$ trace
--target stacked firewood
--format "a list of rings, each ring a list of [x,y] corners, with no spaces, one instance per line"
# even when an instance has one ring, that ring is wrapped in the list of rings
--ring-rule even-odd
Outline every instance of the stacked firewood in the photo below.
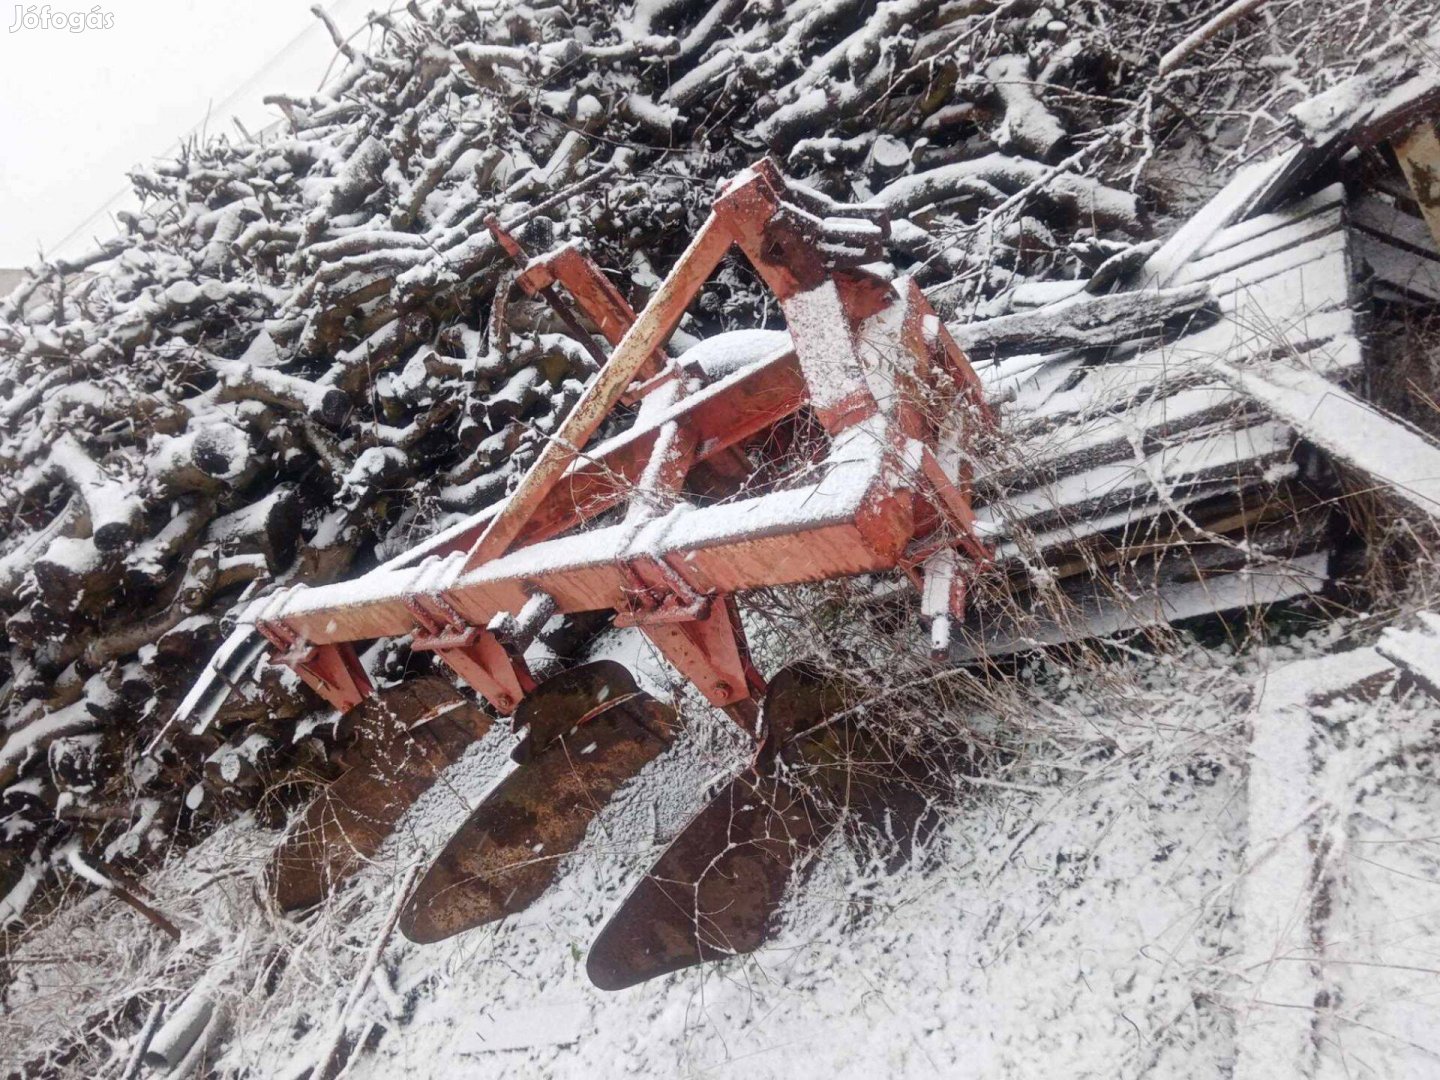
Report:
[[[331,28],[346,67],[316,95],[273,99],[287,121],[262,136],[189,145],[178,158],[134,173],[143,208],[89,255],[41,264],[0,307],[0,488],[12,511],[0,528],[0,921],[22,909],[57,851],[99,866],[140,858],[156,840],[264,798],[296,776],[323,777],[331,727],[299,684],[274,667],[234,694],[202,737],[167,723],[196,673],[249,599],[294,582],[321,583],[368,568],[505,495],[595,370],[595,347],[512,286],[516,269],[482,224],[493,213],[534,253],[584,242],[638,310],[702,219],[718,182],[768,152],[791,174],[839,199],[878,201],[895,219],[893,256],[952,318],[998,317],[1033,304],[1048,280],[1095,280],[1145,258],[1147,194],[1136,178],[1167,134],[1191,121],[1154,91],[1155,65],[1177,30],[1200,25],[1211,5],[1177,1],[1163,27],[1144,6],[1095,0],[763,0],[640,0],[630,12],[587,0],[447,0],[373,21],[374,48],[362,53]],[[742,265],[719,273],[671,347],[732,327],[779,326],[773,303]],[[372,662],[395,675],[410,661],[395,647]],[[1172,96],[1197,72],[1167,73]]]

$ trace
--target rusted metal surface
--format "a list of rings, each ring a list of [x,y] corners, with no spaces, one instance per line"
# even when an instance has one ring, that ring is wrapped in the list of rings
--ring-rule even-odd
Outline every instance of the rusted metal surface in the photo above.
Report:
[[[547,733],[563,731],[501,783],[455,834],[420,883],[402,915],[400,927],[407,937],[420,944],[438,941],[524,909],[547,888],[559,870],[560,861],[578,847],[596,814],[623,784],[670,745],[676,733],[674,710],[644,693],[626,693],[611,706],[595,713],[596,697],[618,688],[614,672],[589,664],[590,671],[580,678],[560,676],[552,709],[543,703],[535,707]],[[548,680],[531,697],[547,695]],[[570,721],[560,715],[564,709],[574,709]]]
[[[527,290],[543,288],[551,282],[562,283],[612,346],[618,345],[635,320],[635,311],[595,263],[573,245],[566,245],[526,271],[519,280],[521,287]],[[644,378],[657,374],[661,364],[652,353],[650,364],[642,366],[640,377]]]
[[[352,645],[347,641],[314,644],[282,619],[274,622],[259,624],[258,628],[274,648],[273,661],[289,668],[341,714],[347,713],[362,703],[373,691],[373,687],[363,669]]]
[[[778,778],[749,772],[734,779],[687,825],[602,929],[589,952],[586,969],[593,983],[604,990],[619,990],[699,963],[754,951],[770,937],[785,890],[798,868],[834,829],[836,822],[804,789]]]
[[[844,206],[790,182],[767,160],[740,174],[719,194],[714,211],[645,310],[635,319],[598,270],[575,249],[531,261],[522,276],[527,289],[543,289],[568,274],[577,298],[596,318],[627,325],[614,352],[504,505],[470,542],[464,558],[437,577],[417,568],[332,606],[299,601],[278,612],[295,633],[323,643],[415,632],[418,648],[432,648],[503,713],[529,689],[523,663],[503,656],[479,629],[516,611],[535,587],[551,596],[559,613],[613,610],[619,623],[639,626],[672,664],[743,727],[752,728],[763,680],[748,661],[744,640],[729,597],[745,590],[899,568],[912,576],[939,546],[962,545],[972,574],[988,557],[973,528],[965,447],[937,458],[944,437],[992,422],[972,369],[914,283],[892,283],[864,268],[882,254],[889,226],[880,208]],[[737,467],[732,448],[772,431],[804,403],[835,439],[861,423],[882,422],[868,437],[892,459],[872,472],[843,512],[834,500],[817,499],[814,515],[781,516],[761,500],[687,514],[685,540],[618,546],[619,533],[594,531],[591,546],[566,543],[559,535],[630,496],[637,481],[679,497],[695,467],[713,458],[719,467],[709,483]],[[756,365],[745,377],[693,393],[638,431],[596,448],[594,464],[576,465],[588,438],[641,376],[645,358],[657,356],[689,304],[730,247],[737,245],[781,301],[797,356]],[[967,401],[977,421],[940,432],[938,418],[953,417],[957,400]],[[896,367],[872,388],[869,373],[877,335],[881,360]],[[498,241],[517,257],[524,255],[516,241],[496,225]],[[432,608],[457,612],[437,630]],[[631,504],[633,523],[643,519],[647,508]],[[528,549],[517,562],[509,556],[517,545]],[[962,607],[964,582],[953,593]]]
[[[802,407],[805,401],[805,385],[792,354],[782,355],[726,385],[724,394],[700,393],[688,400],[675,421],[692,433],[696,443],[695,461],[701,464],[757,437]],[[564,532],[631,497],[660,434],[659,423],[620,436],[597,447],[568,472],[537,510],[520,535],[520,543],[534,543]]]
[[[1395,153],[1436,244],[1440,248],[1440,141],[1433,121],[1426,118],[1393,143]]]
[[[665,558],[699,593],[723,594],[766,586],[780,586],[895,568],[913,530],[912,493],[893,490],[879,477],[873,497],[862,501],[855,519],[835,521],[821,520],[784,532],[721,538]],[[446,591],[446,596],[472,626],[485,626],[497,613],[518,611],[535,587],[554,597],[560,614],[625,609],[635,586],[602,545],[609,531],[597,529],[590,536],[591,544],[576,545],[564,537],[546,543],[563,546],[565,561],[539,567],[522,551],[512,562],[521,569],[508,573],[512,560],[502,559]],[[403,601],[403,581],[396,597],[288,613],[287,620],[319,639],[359,640],[414,632],[414,620]],[[707,511],[692,512],[697,519]]]
[[[556,739],[599,714],[641,693],[631,673],[616,661],[603,660],[584,664],[552,676],[543,684],[543,691],[528,695],[513,717],[514,730],[526,733],[512,753],[513,760],[523,763],[549,748]]]
[[[354,743],[343,752],[350,768],[319,795],[274,853],[267,875],[272,895],[280,908],[287,911],[310,907],[320,901],[377,850],[406,809],[428,790],[441,771],[460,757],[465,748],[487,731],[492,721],[443,679],[428,675],[376,693],[352,714]]]
[[[755,951],[771,935],[787,885],[839,822],[837,807],[808,774],[800,783],[791,779],[785,757],[801,763],[814,740],[813,729],[843,710],[855,695],[853,688],[806,665],[791,665],[774,676],[764,702],[765,747],[758,765],[733,779],[686,826],[603,928],[586,959],[590,979],[602,989],[616,990],[705,961]]]
[[[715,706],[732,711],[730,715],[746,731],[754,735],[754,711],[742,705],[764,693],[766,683],[752,663],[734,597],[717,591],[699,592],[685,575],[668,561],[645,553],[621,560],[619,565],[629,584],[614,625],[639,627],[665,658]],[[654,476],[660,469],[649,469],[647,475]],[[663,447],[655,453],[666,454]]]
[[[934,808],[925,784],[932,761],[898,747],[884,736],[857,683],[802,662],[785,668],[772,679],[763,707],[765,743],[754,767],[731,780],[686,826],[602,929],[587,958],[587,973],[600,989],[617,990],[700,963],[753,952],[773,936],[787,890],[802,877],[816,851],[843,821],[863,837],[885,833],[889,857],[897,863],[908,857],[912,840]]]
[[[419,625],[412,635],[411,650],[419,652],[432,652],[481,694],[502,714],[510,715],[523,697],[536,686],[522,653],[506,648],[490,629],[470,624],[443,595],[409,595],[402,600]]]
[[[641,630],[674,668],[756,740],[754,759],[685,829],[600,935],[589,965],[599,985],[615,988],[711,958],[754,950],[771,932],[786,889],[840,822],[893,824],[921,817],[926,801],[905,786],[917,760],[889,747],[871,718],[859,717],[857,688],[803,665],[785,669],[769,686],[750,658],[735,597],[746,590],[898,569],[931,587],[935,617],[963,614],[967,581],[990,557],[975,531],[968,466],[974,436],[994,425],[972,368],[913,281],[892,282],[867,267],[882,256],[889,226],[880,208],[845,206],[789,181],[765,160],[724,187],[707,222],[639,317],[581,250],[571,246],[525,264],[519,284],[550,302],[576,333],[595,344],[555,286],[562,283],[615,349],[504,505],[426,554],[451,554],[379,571],[362,589],[280,595],[254,621],[294,654],[366,638],[410,633],[417,650],[434,652],[526,732],[514,755],[521,766],[496,788],[447,845],[408,903],[400,924],[413,941],[435,941],[521,910],[542,893],[614,792],[674,741],[675,717],[614,663],[587,664],[535,687],[519,646],[502,633],[540,595],[547,613],[613,612],[616,624]],[[686,308],[732,246],[740,250],[781,302],[795,346],[706,384],[699,365],[637,427],[586,452],[588,441],[616,404],[641,397],[680,371],[662,352]],[[768,464],[802,423],[815,435],[809,479],[776,489],[769,476],[753,477],[751,458]],[[625,520],[567,537],[578,525],[629,499]],[[339,833],[354,848],[377,842],[358,812]],[[704,489],[749,496],[718,506],[693,505]],[[526,256],[513,237],[492,222],[498,242],[518,260]],[[318,827],[327,855],[337,845]]]
[[[531,259],[515,237],[491,213],[484,222],[500,245],[523,270],[516,281],[528,295],[542,297],[602,368],[607,361],[568,304],[555,289],[556,282],[563,284],[610,345],[618,345],[635,320],[635,313],[629,304],[594,262],[574,244],[568,244],[538,259]],[[652,379],[664,365],[664,355],[656,350],[636,374],[639,379]]]

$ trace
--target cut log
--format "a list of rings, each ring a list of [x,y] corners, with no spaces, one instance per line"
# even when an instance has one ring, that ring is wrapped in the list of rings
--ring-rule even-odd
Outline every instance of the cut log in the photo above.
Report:
[[[949,326],[953,337],[967,353],[983,356],[1025,350],[1030,353],[1066,348],[1106,347],[1153,334],[1168,322],[1194,314],[1210,300],[1210,287],[1202,281],[1182,287],[1095,297],[1086,295],[1083,299],[993,319]]]
[[[992,61],[984,74],[1004,106],[1001,127],[994,137],[1001,150],[1015,149],[1041,161],[1051,161],[1068,138],[1063,126],[1037,96],[1028,58],[1009,54]]]
[[[184,572],[176,586],[173,597],[164,608],[146,617],[133,621],[127,619],[123,625],[98,636],[85,647],[83,658],[90,670],[98,670],[111,661],[153,643],[208,605],[216,584],[217,574],[217,554],[213,547],[201,547],[192,554]]]
[[[221,374],[217,395],[219,401],[256,400],[308,415],[331,427],[341,426],[352,407],[348,395],[338,387],[322,385],[271,369],[230,362],[215,363]]]
[[[0,559],[0,606],[8,607],[14,603],[18,591],[36,562],[47,552],[52,541],[63,537],[73,539],[85,523],[84,501],[74,495],[50,522],[27,537]]]
[[[217,518],[210,522],[205,533],[206,542],[216,544],[223,556],[229,557],[258,554],[264,557],[266,565],[273,575],[288,565],[295,552],[300,533],[301,515],[298,493],[293,486],[282,484],[273,489],[271,493],[249,506]]]
[[[244,487],[254,478],[264,461],[247,433],[237,425],[216,418],[207,423],[193,425],[191,430],[180,436],[158,438],[146,466],[148,477],[163,494],[172,495],[188,492],[215,494],[226,488]]]
[[[132,483],[113,477],[95,461],[73,436],[66,434],[60,436],[50,447],[49,466],[58,473],[84,502],[89,518],[92,538],[99,551],[110,552],[122,548],[129,544],[141,527],[144,509]]]
[[[946,203],[967,200],[993,205],[1013,194],[1033,186],[1037,191],[1037,198],[1050,202],[1058,211],[1107,226],[1129,230],[1138,229],[1138,206],[1134,196],[1078,174],[1053,170],[1027,160],[998,153],[900,178],[877,193],[876,198],[894,217],[909,216]]]
[[[123,567],[119,554],[102,552],[93,539],[59,536],[48,544],[43,555],[34,562],[32,569],[41,601],[53,611],[65,613],[99,613],[122,583]]]

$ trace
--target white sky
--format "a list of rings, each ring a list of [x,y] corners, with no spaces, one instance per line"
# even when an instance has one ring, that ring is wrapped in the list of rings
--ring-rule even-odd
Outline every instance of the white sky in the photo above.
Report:
[[[335,52],[327,32],[309,10],[313,0],[100,0],[101,9],[115,14],[113,28],[76,33],[53,29],[9,31],[17,23],[14,0],[0,0],[0,267],[29,265],[42,244],[47,254],[74,255],[90,248],[94,238],[113,236],[115,229],[106,211],[128,205],[126,171],[136,163],[171,152],[183,135],[205,128],[239,137],[231,118],[236,115],[253,133],[280,115],[260,102],[263,95],[280,91],[309,93],[318,86]],[[366,11],[390,6],[383,0],[325,0],[324,5],[345,34],[361,27]],[[57,0],[52,12],[89,11],[96,0]]]

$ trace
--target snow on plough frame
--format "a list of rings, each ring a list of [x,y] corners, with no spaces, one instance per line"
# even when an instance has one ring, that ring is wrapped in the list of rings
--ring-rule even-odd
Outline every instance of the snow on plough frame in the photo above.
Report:
[[[864,815],[902,798],[882,780],[859,780],[842,765],[864,734],[828,720],[844,711],[845,689],[804,664],[787,666],[767,681],[749,656],[735,597],[747,590],[899,569],[918,586],[938,649],[964,610],[968,583],[990,561],[970,507],[970,461],[975,440],[995,424],[970,363],[912,280],[884,273],[888,221],[878,208],[842,204],[787,180],[768,158],[730,180],[675,267],[639,315],[575,245],[526,262],[518,284],[581,328],[559,285],[614,349],[505,503],[355,581],[317,588],[295,587],[257,601],[245,615],[284,664],[361,729],[349,770],[280,846],[271,869],[272,890],[283,908],[312,905],[378,846],[403,811],[489,722],[442,680],[429,677],[375,694],[353,643],[408,634],[415,651],[432,652],[525,734],[513,756],[521,763],[471,815],[418,885],[400,923],[411,940],[431,942],[519,911],[541,894],[607,798],[673,741],[677,716],[611,660],[581,665],[536,684],[523,655],[539,628],[556,614],[611,612],[616,626],[636,627],[712,706],[724,710],[755,742],[754,760],[685,829],[603,929],[587,962],[596,985],[617,989],[697,962],[752,950],[762,944],[795,868],[836,826],[836,801]],[[732,247],[738,247],[778,300],[789,327],[790,346],[706,370],[664,352],[689,304]],[[782,454],[801,410],[824,430],[826,446],[794,487],[752,485],[760,451]],[[620,434],[586,447],[603,422],[622,403],[635,408],[634,421]],[[493,218],[495,241],[523,263],[520,244]],[[797,764],[811,777],[803,785],[788,778]]]

